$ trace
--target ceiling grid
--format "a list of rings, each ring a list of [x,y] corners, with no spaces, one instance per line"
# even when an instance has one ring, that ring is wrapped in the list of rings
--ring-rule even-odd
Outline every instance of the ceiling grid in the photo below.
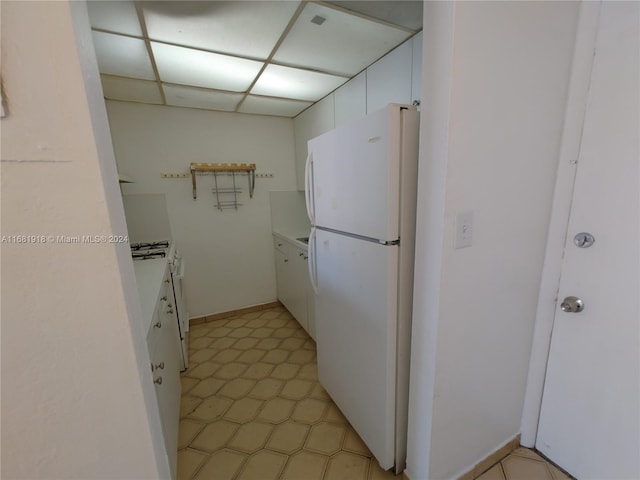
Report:
[[[373,1],[345,2],[283,1],[164,1],[136,0],[112,2],[99,0],[87,2],[105,98],[117,100],[235,112],[293,117],[334,90],[421,29],[421,1]]]

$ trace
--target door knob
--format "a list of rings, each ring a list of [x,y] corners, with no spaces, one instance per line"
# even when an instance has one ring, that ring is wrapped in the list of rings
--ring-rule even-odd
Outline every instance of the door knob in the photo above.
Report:
[[[584,302],[580,298],[573,296],[567,296],[562,302],[560,306],[561,310],[564,312],[572,313],[576,313],[581,312],[584,308]]]

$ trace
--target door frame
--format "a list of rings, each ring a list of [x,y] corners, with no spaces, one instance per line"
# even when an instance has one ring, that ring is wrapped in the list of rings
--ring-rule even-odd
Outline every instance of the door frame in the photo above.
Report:
[[[521,445],[531,448],[535,446],[554,321],[564,253],[578,161],[582,139],[582,132],[586,111],[599,23],[601,3],[583,1],[580,7],[571,73],[567,94],[567,100],[551,214],[534,326],[532,346],[521,423]]]

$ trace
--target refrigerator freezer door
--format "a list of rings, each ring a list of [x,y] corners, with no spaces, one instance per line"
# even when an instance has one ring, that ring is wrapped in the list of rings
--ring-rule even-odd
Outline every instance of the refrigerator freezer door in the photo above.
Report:
[[[313,160],[308,176],[313,182],[310,202],[313,208],[314,224],[318,226],[351,233],[375,239],[394,240],[399,237],[399,192],[400,178],[401,110],[398,105],[392,105],[358,121],[336,129],[309,141],[309,150]]]
[[[398,247],[382,245],[317,229],[312,254],[316,259],[318,291],[316,298],[316,325],[319,380],[385,470],[394,466],[396,391],[396,334]]]

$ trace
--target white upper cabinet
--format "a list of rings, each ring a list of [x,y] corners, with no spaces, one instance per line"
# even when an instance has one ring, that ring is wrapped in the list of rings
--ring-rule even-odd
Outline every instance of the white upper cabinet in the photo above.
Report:
[[[411,104],[412,67],[413,57],[413,41],[408,41],[403,44],[367,68],[367,114],[383,108],[390,103]]]
[[[424,35],[420,32],[373,64],[322,100],[294,118],[297,188],[304,191],[304,172],[307,154],[307,142],[318,135],[383,108],[390,103],[411,104],[415,101],[421,101],[422,40]]]
[[[422,58],[423,32],[420,32],[411,39],[412,47],[412,70],[411,93],[411,103],[416,101],[421,102]]]
[[[334,107],[334,94],[332,93],[299,115],[294,120],[295,144],[296,172],[297,190],[304,190],[304,173],[307,154],[307,144],[308,140],[335,128]]]
[[[365,70],[339,88],[334,92],[335,98],[335,126],[338,127],[356,119],[361,118],[366,115],[366,72]]]

